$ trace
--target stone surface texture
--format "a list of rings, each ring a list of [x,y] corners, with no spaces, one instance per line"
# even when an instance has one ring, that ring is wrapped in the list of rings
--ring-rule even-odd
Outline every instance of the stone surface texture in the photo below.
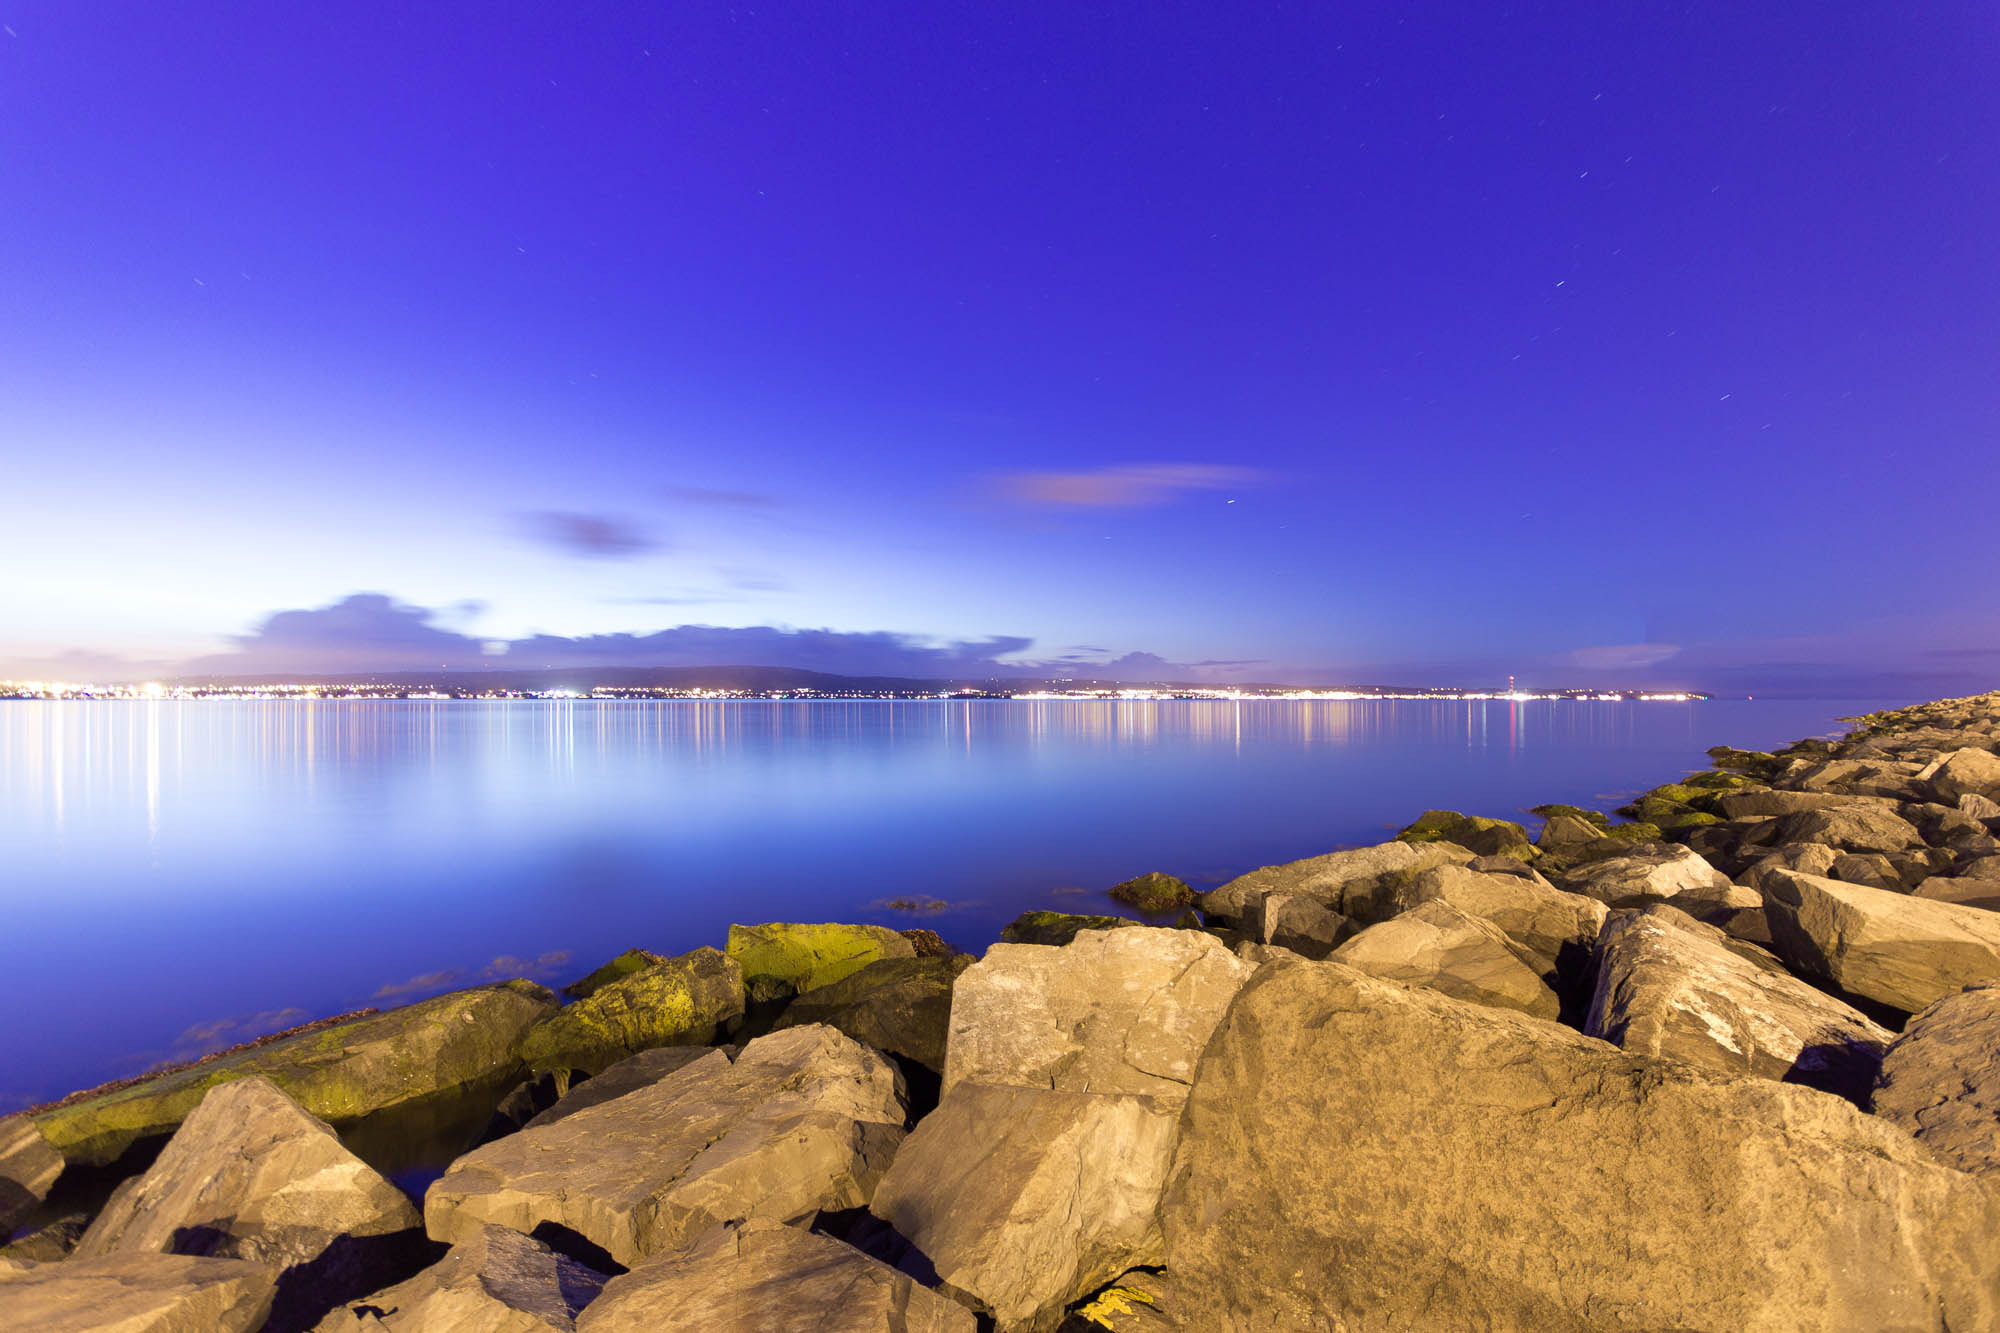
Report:
[[[745,985],[754,989],[778,984],[801,994],[830,984],[880,959],[914,957],[914,947],[894,929],[879,926],[832,923],[769,923],[751,926],[731,925],[725,952],[741,966]]]
[[[572,1086],[564,1096],[526,1121],[524,1128],[554,1123],[587,1108],[603,1104],[628,1093],[653,1084],[687,1066],[714,1053],[714,1048],[699,1046],[668,1046],[640,1052]]]
[[[1640,911],[1619,910],[1607,921],[1597,947],[1598,981],[1583,1031],[1637,1054],[1678,1060],[1732,1074],[1748,1074],[1820,1088],[1864,1105],[1891,1034],[1851,1007],[1790,975],[1773,957],[1743,945],[1663,904]]]
[[[578,1333],[662,1333],[671,1329],[714,1333],[780,1333],[784,1330],[811,1330],[815,1333],[975,1333],[977,1322],[971,1311],[836,1239],[793,1227],[759,1221],[713,1228],[613,1279],[577,1322]]]
[[[1890,1047],[1881,1068],[1873,1103],[1876,1114],[1906,1129],[1942,1159],[1964,1171],[2000,1178],[2000,982],[1978,983],[1940,999],[1916,1014]]]
[[[1560,876],[1564,889],[1614,906],[1649,899],[1668,900],[1684,895],[1715,896],[1727,891],[1731,880],[1692,849],[1676,846],[1658,845],[1649,850],[1587,862],[1568,869]]]
[[[1392,919],[1362,931],[1333,952],[1332,959],[1381,979],[1430,988],[1472,1003],[1518,1010],[1540,1018],[1555,1019],[1561,1010],[1557,995],[1542,979],[1544,964],[1490,922],[1469,915],[1444,899],[1430,899]]]
[[[2000,1193],[1940,1162],[1901,1130],[1830,1096],[1757,1078],[1731,1078],[1626,1053],[1556,1025],[1381,982],[1332,962],[1270,964],[1244,989],[1207,1049],[1184,1116],[1173,1175],[1162,1210],[1167,1259],[1194,1328],[1350,1329],[1749,1330],[1970,1329],[2000,1327]]]
[[[967,1082],[1083,1092],[1144,1094],[1177,1101],[1184,1096],[1203,1046],[1227,1005],[1254,969],[1215,937],[1193,931],[1139,927],[1101,932],[1082,932],[1066,947],[998,944],[956,980],[942,1090]]]
[[[386,1333],[573,1333],[577,1313],[597,1296],[606,1281],[605,1276],[513,1230],[486,1226],[451,1249],[443,1259],[408,1280],[334,1309],[315,1328],[314,1333],[363,1333],[368,1329]]]
[[[253,1333],[264,1326],[273,1301],[275,1274],[261,1265],[239,1260],[131,1252],[91,1259],[45,1264],[11,1274],[0,1269],[0,1328],[19,1333]]]
[[[1254,870],[1200,896],[1202,911],[1231,922],[1246,919],[1250,904],[1268,894],[1283,893],[1309,898],[1342,916],[1373,922],[1385,915],[1374,907],[1386,879],[1443,864],[1470,862],[1476,853],[1450,843],[1432,842],[1417,844],[1396,841],[1352,849]]]
[[[841,979],[797,996],[773,1027],[779,1030],[805,1023],[824,1023],[873,1048],[904,1057],[937,1073],[943,1071],[955,981],[975,960],[968,954],[878,960]]]
[[[29,1118],[17,1115],[0,1119],[0,1241],[4,1241],[8,1234],[44,1200],[63,1170],[64,1159]]]
[[[772,1034],[748,1044],[733,1063],[719,1050],[646,1087],[544,1126],[530,1128],[462,1156],[426,1193],[425,1222],[432,1238],[456,1244],[489,1223],[532,1234],[544,1224],[574,1232],[628,1267],[718,1222],[752,1217],[792,1222],[817,1211],[865,1206],[903,1137],[906,1110],[900,1076],[886,1058],[826,1026],[807,1025]]]
[[[870,1208],[928,1256],[944,1286],[993,1316],[1000,1332],[1053,1329],[1064,1307],[1131,1267],[1160,1263],[1162,1242],[1156,1212],[1172,1154],[1178,1104],[1151,1097],[959,1083],[909,1136]]]
[[[1590,950],[1609,909],[1598,899],[1557,889],[1539,876],[1528,878],[1479,872],[1466,867],[1447,865],[1425,870],[1396,890],[1394,904],[1403,911],[1429,901],[1441,901],[1492,924],[1536,958],[1545,977],[1553,974],[1561,964]]]
[[[535,1070],[575,1069],[593,1074],[649,1048],[699,1044],[713,1040],[727,1023],[744,1013],[745,990],[742,970],[734,959],[706,946],[602,985],[591,994],[546,1018],[528,1033],[522,1045],[523,1059]]]
[[[1974,981],[2000,978],[2000,913],[1861,886],[1779,869],[1763,878],[1763,889],[1776,953],[1798,972],[1828,980],[1854,995],[1912,1013]]]

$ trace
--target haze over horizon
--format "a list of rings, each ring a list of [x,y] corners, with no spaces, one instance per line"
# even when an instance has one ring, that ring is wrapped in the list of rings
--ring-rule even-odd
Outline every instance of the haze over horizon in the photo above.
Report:
[[[1978,533],[2000,475],[2000,38],[1987,7],[1617,6],[1191,9],[990,5],[910,16],[845,4],[786,10],[351,5],[334,14],[233,3],[183,10],[23,2],[0,12],[0,425],[8,484],[0,505],[0,678],[109,679],[559,665],[773,665],[863,675],[1072,674],[1217,681],[1594,684],[1856,697],[1961,694],[2000,685],[2000,603]]]

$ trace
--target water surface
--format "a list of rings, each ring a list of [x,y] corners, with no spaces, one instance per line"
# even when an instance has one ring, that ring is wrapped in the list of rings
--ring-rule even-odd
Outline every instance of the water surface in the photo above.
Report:
[[[722,941],[730,921],[843,919],[931,927],[962,947],[981,948],[1022,909],[1109,910],[1104,887],[1147,869],[1169,870],[1204,888],[1253,867],[1382,839],[1431,805],[1505,816],[1549,800],[1610,808],[1631,792],[1706,766],[1704,748],[1722,742],[1759,749],[1836,729],[1836,720],[1879,703],[1095,702],[164,701],[0,704],[0,939],[10,1018],[0,1029],[0,1112],[313,1018],[512,974],[561,983],[635,943],[667,953]],[[917,918],[882,905],[899,896],[944,899],[950,909]]]

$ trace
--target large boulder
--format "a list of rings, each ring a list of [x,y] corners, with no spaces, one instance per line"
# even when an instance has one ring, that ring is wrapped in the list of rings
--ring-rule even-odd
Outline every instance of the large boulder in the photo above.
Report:
[[[719,1050],[648,1086],[542,1126],[529,1128],[463,1155],[425,1195],[425,1223],[433,1239],[457,1244],[488,1223],[531,1234],[544,1226],[578,1235],[625,1266],[683,1242],[714,1223],[747,1217],[794,1221],[815,1212],[866,1205],[903,1136],[906,1110],[899,1074],[886,1058],[826,1026],[812,1024],[751,1041],[734,1063]]]
[[[1928,773],[1928,785],[1939,800],[1952,804],[1968,793],[1989,799],[2000,798],[2000,757],[1984,748],[1959,748],[1949,754]]]
[[[349,1152],[330,1128],[265,1079],[251,1076],[218,1086],[190,1113],[149,1170],[115,1193],[81,1238],[70,1262],[127,1253],[172,1253],[247,1260],[281,1273],[272,1319],[281,1328],[306,1327],[335,1302],[368,1292],[420,1265],[425,1254],[418,1214],[401,1191]]]
[[[1243,927],[1253,941],[1298,952],[1305,956],[1323,958],[1349,930],[1349,922],[1311,897],[1286,893],[1270,893],[1249,903]]]
[[[776,1031],[804,1023],[825,1023],[870,1046],[943,1073],[955,980],[976,961],[968,954],[886,959],[870,964],[840,980],[798,996],[773,1026]]]
[[[1572,867],[1558,877],[1565,889],[1614,906],[1673,899],[1684,895],[1717,897],[1728,890],[1730,879],[1697,853],[1685,847],[1661,844],[1627,854],[1595,860]]]
[[[1445,900],[1432,898],[1396,917],[1360,932],[1333,952],[1332,959],[1379,978],[1433,989],[1470,1002],[1518,1010],[1542,1018],[1555,1020],[1561,1010],[1557,995],[1541,977],[1546,963],[1521,947],[1493,924],[1470,915]]]
[[[63,1157],[48,1142],[33,1122],[25,1116],[10,1116],[0,1120],[0,1242],[4,1240],[47,1196],[64,1167]]]
[[[1477,855],[1507,855],[1526,861],[1534,858],[1539,852],[1528,838],[1524,827],[1515,822],[1436,809],[1427,811],[1397,835],[1398,840],[1416,844],[1443,842],[1462,847]]]
[[[613,1279],[576,1324],[579,1333],[659,1333],[663,1330],[813,1330],[817,1333],[974,1333],[978,1323],[970,1311],[835,1238],[766,1221],[715,1227]]]
[[[1900,1130],[1816,1091],[1635,1056],[1551,1023],[1378,981],[1334,962],[1268,964],[1241,993],[1203,1055],[1162,1210],[1166,1258],[1195,1328],[1506,1328],[1568,1333],[1607,1329],[1782,1330],[1991,1328],[2000,1323],[2000,1193],[1942,1164]]]
[[[274,1297],[275,1275],[262,1265],[236,1260],[132,1251],[95,1259],[43,1264],[12,1273],[0,1268],[0,1328],[35,1333],[249,1333],[264,1327]]]
[[[1874,1092],[1873,1106],[1876,1114],[1904,1128],[1945,1161],[1965,1171],[2000,1177],[2000,983],[1984,982],[1943,997],[1915,1015],[1887,1051]]]
[[[577,1313],[598,1295],[606,1276],[520,1233],[501,1227],[485,1227],[451,1248],[443,1259],[408,1280],[334,1309],[314,1328],[314,1333],[549,1333],[573,1333]]]
[[[1930,877],[1922,881],[1911,893],[1914,897],[1978,908],[1990,911],[2000,911],[2000,879],[1959,877],[1955,878]]]
[[[594,970],[581,979],[564,987],[561,994],[572,999],[584,999],[607,985],[668,961],[666,957],[637,947],[620,954]]]
[[[744,983],[753,998],[780,998],[826,986],[880,959],[914,957],[914,946],[897,931],[881,926],[835,923],[769,923],[753,926],[731,925],[725,952],[741,966]]]
[[[1891,1034],[1848,1006],[1790,975],[1775,958],[1658,903],[1641,911],[1620,910],[1607,920],[1597,946],[1597,985],[1583,1030],[1636,1054],[1675,1059],[1732,1074],[1749,1074],[1816,1087],[1864,1105]]]
[[[522,1057],[535,1071],[571,1069],[593,1074],[646,1049],[664,1046],[697,1045],[713,1040],[730,1021],[743,1015],[745,998],[744,975],[736,960],[706,946],[601,985],[592,994],[547,1017],[528,1033],[522,1045]]]
[[[1193,905],[1195,898],[1194,892],[1183,880],[1163,872],[1152,871],[1122,882],[1107,891],[1113,899],[1150,914],[1164,914],[1176,912]]]
[[[1392,902],[1403,912],[1432,900],[1449,903],[1463,912],[1491,923],[1538,960],[1542,975],[1553,984],[1558,974],[1577,971],[1586,959],[1609,909],[1598,899],[1557,889],[1539,876],[1499,875],[1452,864],[1427,869],[1396,889]]]
[[[1778,838],[1784,842],[1818,843],[1845,851],[1891,853],[1922,844],[1923,840],[1917,828],[1885,805],[1854,803],[1785,816],[1779,824]]]
[[[62,1105],[34,1117],[43,1135],[70,1161],[100,1166],[113,1161],[135,1143],[171,1133],[215,1085],[254,1075],[268,1079],[311,1115],[337,1125],[470,1087],[503,1084],[519,1072],[522,1039],[532,1025],[556,1010],[555,997],[544,988],[522,980],[453,993],[303,1034]]]
[[[1274,892],[1310,898],[1341,916],[1371,922],[1384,918],[1374,905],[1387,881],[1440,864],[1470,862],[1476,854],[1462,847],[1436,841],[1420,843],[1396,841],[1348,850],[1254,870],[1200,896],[1202,912],[1226,921],[1245,921],[1252,903]]]
[[[1129,1268],[1161,1262],[1161,1238],[1156,1212],[1172,1154],[1178,1104],[1148,1096],[961,1083],[914,1129],[876,1193],[870,1209],[929,1257],[944,1288],[993,1316],[1000,1332],[1052,1329],[1063,1308]]]
[[[943,1092],[964,1081],[1055,1090],[1136,1093],[1178,1100],[1184,1095],[1204,1042],[1253,967],[1235,956],[1218,938],[1201,932],[1142,927],[1082,934],[1066,947],[996,944],[954,984]]]
[[[574,1085],[552,1104],[534,1113],[521,1127],[531,1127],[553,1123],[577,1112],[652,1085],[683,1068],[714,1053],[713,1048],[697,1046],[672,1046],[651,1049],[632,1056]]]
[[[1856,797],[1840,793],[1792,791],[1757,788],[1724,793],[1716,799],[1724,815],[1731,820],[1781,817],[1803,812],[1856,804]]]
[[[1763,889],[1775,951],[1796,971],[1834,983],[1847,992],[1899,1010],[1915,1012],[1971,982],[2000,977],[2000,915],[1978,908],[1911,896],[1778,869],[1764,878]]]

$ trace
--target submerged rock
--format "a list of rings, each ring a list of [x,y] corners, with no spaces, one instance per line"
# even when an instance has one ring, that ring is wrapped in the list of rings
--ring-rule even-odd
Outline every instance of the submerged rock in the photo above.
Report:
[[[938,1073],[943,1071],[955,980],[976,961],[971,955],[957,954],[947,956],[887,959],[874,962],[842,979],[798,996],[775,1023],[774,1031],[808,1023],[824,1023],[873,1048],[903,1057]]]
[[[1875,1114],[1905,1129],[1944,1161],[1964,1171],[1992,1177],[2000,1176],[2000,982],[1981,982],[1939,999],[1915,1015],[1889,1048],[1873,1095]]]
[[[531,1026],[556,1008],[552,993],[524,980],[453,993],[310,1032],[54,1108],[34,1118],[43,1135],[70,1161],[98,1165],[113,1162],[133,1143],[171,1133],[214,1086],[253,1075],[265,1077],[316,1118],[337,1124],[474,1085],[503,1081],[520,1067],[521,1040]]]
[[[1584,1030],[1637,1054],[1670,1058],[1732,1074],[1748,1074],[1815,1087],[1864,1105],[1891,1034],[1851,1007],[1791,976],[1774,957],[1737,942],[1667,905],[1654,905],[1643,910],[1613,912],[1597,943],[1598,982]]]
[[[1871,888],[1785,870],[1774,870],[1762,880],[1775,950],[1795,971],[1832,982],[1846,991],[1896,1009],[1915,1012],[1974,981],[2000,977],[2000,913]]]
[[[1941,1164],[1900,1130],[1816,1091],[1637,1057],[1553,1024],[1375,980],[1336,963],[1267,965],[1244,989],[1202,1056],[1163,1209],[1166,1257],[1193,1328],[1508,1328],[1573,1333],[1610,1328],[1711,1330],[1984,1328],[2000,1325],[2000,1194]]]
[[[1171,875],[1156,871],[1144,874],[1116,885],[1108,893],[1113,898],[1146,913],[1161,914],[1175,912],[1192,905],[1195,900],[1194,892],[1185,882]]]
[[[425,1253],[418,1214],[403,1193],[345,1149],[331,1129],[262,1077],[248,1077],[215,1087],[186,1119],[149,1170],[117,1191],[82,1236],[70,1263],[126,1253],[172,1253],[247,1260],[281,1274],[272,1321],[285,1329],[308,1326],[332,1304],[375,1288],[420,1264]]]
[[[715,1227],[613,1279],[576,1325],[580,1333],[660,1333],[665,1330],[813,1330],[817,1333],[974,1333],[977,1324],[972,1312],[834,1238],[766,1221]]]
[[[484,1227],[450,1249],[443,1259],[408,1280],[334,1309],[316,1327],[313,1333],[364,1333],[365,1329],[393,1333],[573,1333],[577,1314],[598,1295],[606,1276],[506,1227]]]
[[[742,971],[735,960],[711,948],[701,948],[605,984],[588,996],[549,1016],[530,1030],[522,1044],[522,1058],[536,1071],[574,1069],[594,1074],[639,1052],[656,1047],[700,1044],[713,1040],[727,1023],[743,1014],[745,995]]]
[[[899,1075],[887,1059],[828,1027],[813,1024],[772,1034],[749,1043],[733,1063],[718,1050],[651,1085],[482,1147],[460,1158],[425,1195],[425,1222],[432,1238],[456,1244],[490,1223],[532,1234],[574,1234],[628,1267],[717,1223],[742,1218],[802,1219],[821,1209],[838,1210],[866,1205],[903,1136],[906,1111]]]
[[[960,1083],[918,1124],[877,1191],[870,1209],[920,1249],[934,1265],[943,1286],[995,1317],[999,1331],[1051,1328],[1064,1307],[1134,1266],[1160,1262],[1161,1238],[1156,1212],[1171,1158],[1178,1104],[1144,1096]]]
[[[1331,959],[1384,979],[1433,989],[1473,1003],[1518,1010],[1542,1018],[1555,1019],[1561,1010],[1558,997],[1542,977],[1543,964],[1494,925],[1470,915],[1443,899],[1431,899],[1384,923],[1367,928],[1334,951]]]
[[[1006,943],[1059,946],[1068,945],[1081,931],[1098,931],[1141,926],[1140,922],[1116,916],[1073,914],[1031,909],[1017,917],[1002,930],[1001,942]]]
[[[0,1328],[36,1333],[215,1333],[252,1333],[265,1325],[275,1289],[275,1274],[261,1265],[237,1260],[154,1253],[124,1253],[41,1265],[12,1274],[0,1269]]]
[[[766,923],[758,926],[731,925],[725,952],[741,966],[744,984],[755,998],[775,998],[810,991],[837,981],[872,962],[887,958],[914,957],[915,949],[898,931],[879,926],[832,923]]]

